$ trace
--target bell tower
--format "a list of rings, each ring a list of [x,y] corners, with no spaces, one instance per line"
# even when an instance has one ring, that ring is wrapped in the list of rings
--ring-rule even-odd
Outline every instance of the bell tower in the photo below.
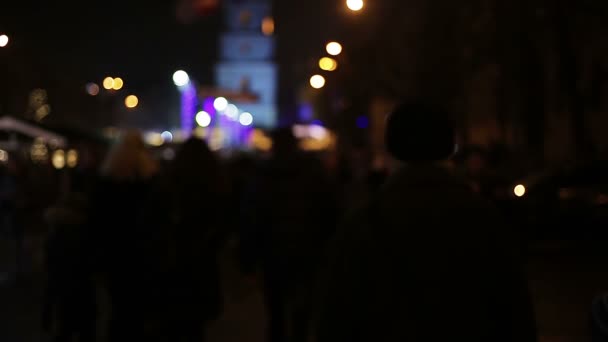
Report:
[[[255,127],[272,128],[277,125],[277,67],[274,61],[275,44],[274,37],[274,22],[270,0],[224,0],[225,28],[220,40],[220,62],[216,65],[215,74],[215,81],[218,88],[255,95],[256,101],[239,103],[238,99],[231,101],[238,106],[241,112],[249,112],[253,115]]]

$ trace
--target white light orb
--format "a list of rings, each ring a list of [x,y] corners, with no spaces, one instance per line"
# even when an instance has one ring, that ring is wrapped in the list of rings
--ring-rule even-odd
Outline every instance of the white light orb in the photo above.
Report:
[[[253,117],[251,113],[245,112],[239,116],[239,121],[241,125],[245,126],[249,126],[253,124]]]
[[[6,35],[0,35],[0,47],[6,47],[8,45],[9,41],[9,37]]]
[[[164,131],[166,132],[161,133],[161,136],[164,142],[172,142],[173,140],[173,134],[170,132],[168,131]]]
[[[212,120],[210,114],[204,111],[199,111],[201,112],[198,112],[195,119],[196,119],[197,124],[201,127],[205,128],[210,126]]]
[[[184,71],[182,70],[178,70],[180,71],[176,71],[173,75],[173,81],[175,85],[179,87],[183,87],[187,85],[190,81],[189,75]]]
[[[229,103],[228,102],[226,98],[222,97],[219,97],[215,99],[214,103],[214,107],[217,111],[222,112],[227,109]]]
[[[239,111],[238,107],[233,104],[229,104],[225,110],[225,115],[231,119],[236,120],[239,116]]]
[[[318,89],[320,89],[324,87],[326,82],[324,77],[320,75],[313,75],[310,80],[310,84],[313,88]]]

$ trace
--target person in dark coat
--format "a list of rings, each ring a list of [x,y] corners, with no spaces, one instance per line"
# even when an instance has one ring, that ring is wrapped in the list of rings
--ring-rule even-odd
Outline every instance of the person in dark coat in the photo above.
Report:
[[[87,222],[87,200],[83,193],[72,192],[57,204],[46,211],[45,218],[51,229],[49,235],[46,248],[47,278],[45,293],[45,301],[43,311],[43,326],[51,335],[54,342],[81,341],[91,342],[95,341],[97,316],[96,287],[94,281],[92,268],[87,257],[87,246],[84,239]]]
[[[274,132],[273,156],[262,165],[249,201],[249,208],[252,213],[252,222],[243,233],[241,247],[250,263],[255,260],[259,263],[263,279],[265,303],[269,318],[268,337],[269,342],[280,342],[287,340],[299,341],[306,338],[309,315],[310,298],[326,244],[335,231],[335,216],[337,209],[335,201],[335,190],[330,186],[328,175],[320,160],[314,156],[308,155],[298,149],[297,141],[290,130],[282,129]],[[244,269],[252,269],[250,264]]]
[[[149,233],[140,223],[153,180],[158,171],[158,166],[147,150],[139,132],[127,132],[110,151],[102,167],[101,173],[90,198],[90,227],[87,231],[86,241],[89,247],[89,257],[91,265],[98,278],[102,280],[109,296],[111,311],[109,327],[109,341],[131,341],[144,339],[150,308],[156,304],[151,300],[157,285],[156,273],[152,271],[155,267],[144,252]]]
[[[216,157],[203,140],[191,138],[182,145],[161,181],[153,192],[147,205],[144,221],[149,233],[147,254],[149,260],[153,260],[158,274],[157,281],[163,289],[159,294],[158,299],[156,327],[157,331],[155,335],[164,341],[179,342],[204,342],[206,326],[210,321],[218,318],[221,312],[222,300],[218,254],[226,238],[224,231],[229,233],[230,214],[226,200],[226,188],[219,162]]]
[[[454,176],[444,164],[454,151],[454,131],[445,113],[420,104],[407,104],[398,107],[388,119],[386,133],[387,148],[393,156],[405,164],[398,166],[375,199],[348,219],[337,234],[331,262],[322,285],[311,335],[313,341],[321,342],[392,341],[535,341],[537,336],[526,281],[513,243],[495,210],[469,188],[466,182]]]

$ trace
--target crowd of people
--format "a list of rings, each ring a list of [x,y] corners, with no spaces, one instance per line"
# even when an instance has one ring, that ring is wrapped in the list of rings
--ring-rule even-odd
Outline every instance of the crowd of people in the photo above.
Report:
[[[110,341],[204,341],[206,324],[222,315],[222,291],[218,255],[229,239],[237,237],[240,271],[260,279],[269,319],[267,333],[269,342],[300,341],[396,341],[413,340],[436,341],[459,338],[471,341],[535,341],[535,323],[515,239],[494,207],[484,199],[479,188],[457,175],[450,160],[456,149],[454,130],[446,112],[419,103],[399,106],[388,118],[385,146],[394,160],[379,171],[368,163],[361,168],[341,167],[314,154],[302,152],[289,129],[276,130],[272,153],[266,158],[237,157],[225,162],[209,149],[206,142],[192,137],[180,146],[173,160],[162,166],[151,155],[137,132],[126,133],[110,150],[98,172],[92,169],[77,179],[44,214],[50,229],[46,247],[47,288],[43,324],[56,341],[94,341],[98,333],[99,291],[107,293],[111,307],[108,336]],[[10,187],[3,187],[3,196],[9,196]]]

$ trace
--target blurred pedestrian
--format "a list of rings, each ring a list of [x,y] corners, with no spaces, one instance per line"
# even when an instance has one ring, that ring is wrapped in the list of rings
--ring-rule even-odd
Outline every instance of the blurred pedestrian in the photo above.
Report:
[[[93,267],[98,271],[106,286],[111,304],[110,330],[109,335],[110,341],[128,341],[141,340],[145,329],[146,315],[150,306],[154,305],[148,292],[153,290],[156,279],[149,271],[148,261],[142,251],[147,233],[140,223],[143,209],[149,194],[152,181],[158,171],[157,163],[151,156],[138,132],[126,132],[110,151],[102,167],[101,174],[91,197],[90,222],[91,226],[87,233]]]
[[[97,313],[96,288],[93,277],[93,270],[88,261],[87,247],[84,239],[87,227],[87,198],[81,193],[72,192],[66,198],[47,210],[45,217],[50,229],[46,251],[47,277],[43,318],[43,324],[55,342],[82,341],[90,342],[95,340],[96,336]]]
[[[452,154],[455,146],[453,128],[445,113],[423,105],[407,104],[398,107],[389,118],[386,131],[387,148],[394,157],[405,163],[390,176],[387,184],[371,202],[353,215],[341,228],[335,242],[332,260],[323,285],[312,335],[314,341],[322,342],[391,341],[440,341],[455,340],[478,341],[534,341],[536,337],[534,321],[525,278],[501,220],[489,205],[470,189],[466,182],[452,175],[444,163]]]
[[[268,337],[271,342],[282,342],[286,340],[300,341],[305,339],[309,314],[309,307],[312,290],[320,263],[324,256],[325,244],[334,231],[336,210],[334,189],[329,182],[329,175],[320,160],[299,150],[297,141],[289,129],[282,129],[274,132],[272,157],[261,166],[254,186],[246,203],[250,212],[251,223],[243,233],[241,246],[248,256],[243,258],[249,262],[258,261],[263,279],[265,301],[269,318]]]
[[[151,206],[148,210],[149,227],[156,226],[160,250],[166,261],[160,261],[166,271],[165,279],[158,279],[165,283],[164,304],[168,314],[160,324],[167,324],[167,341],[184,342],[204,341],[207,322],[218,318],[221,312],[222,300],[219,271],[218,256],[221,247],[226,239],[225,232],[231,230],[226,226],[231,222],[226,201],[226,188],[219,162],[216,157],[203,140],[192,138],[183,144],[169,168],[164,188],[160,193],[151,198]]]

